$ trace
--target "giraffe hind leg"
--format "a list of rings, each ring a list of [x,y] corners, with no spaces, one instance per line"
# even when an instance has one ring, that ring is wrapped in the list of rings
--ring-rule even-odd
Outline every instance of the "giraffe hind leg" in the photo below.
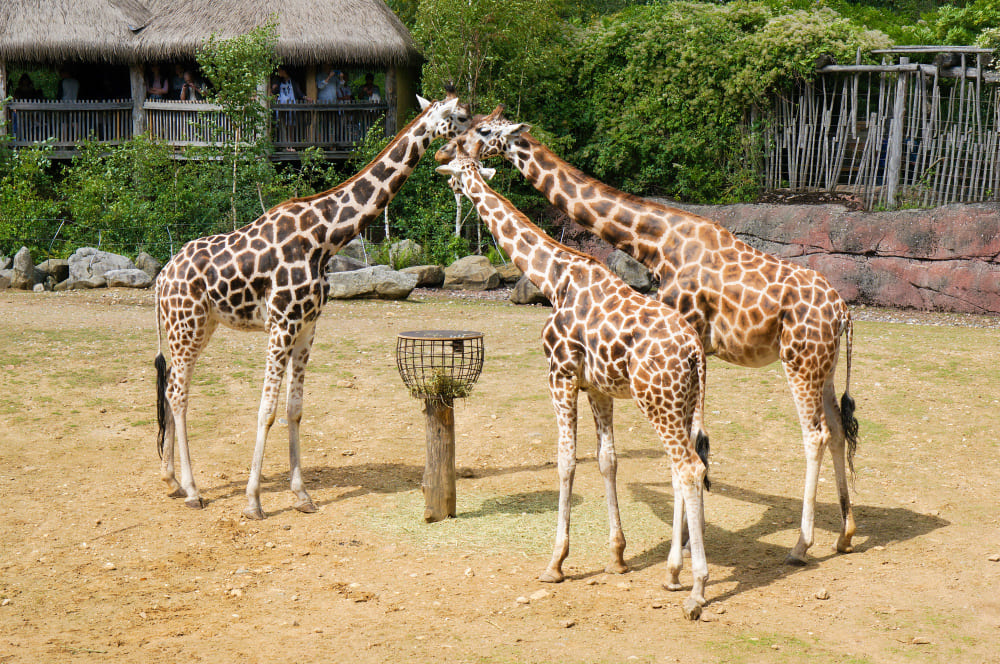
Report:
[[[303,334],[302,339],[296,346],[290,357],[289,381],[286,400],[289,443],[290,488],[296,497],[294,509],[304,513],[315,513],[317,508],[304,487],[301,467],[300,444],[300,426],[302,411],[304,377],[313,338],[313,331],[310,330]]]
[[[606,573],[622,574],[628,572],[629,568],[624,559],[624,553],[626,542],[621,523],[616,484],[617,466],[617,458],[614,444],[613,427],[613,413],[614,401],[612,397],[588,390],[588,397],[596,426],[598,441],[598,459],[600,471],[604,480],[609,522],[609,543],[611,559],[605,569]]]
[[[158,353],[154,361],[157,374],[156,399],[158,431],[157,436],[157,449],[161,464],[161,479],[168,485],[169,497],[184,497],[186,494],[176,478],[174,464],[175,421],[166,394],[167,386],[170,379],[171,370],[162,353]]]

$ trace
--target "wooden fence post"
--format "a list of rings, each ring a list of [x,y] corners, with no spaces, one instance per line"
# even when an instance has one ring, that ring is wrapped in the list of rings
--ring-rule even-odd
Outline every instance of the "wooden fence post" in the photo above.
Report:
[[[893,111],[888,142],[888,154],[886,162],[885,182],[886,186],[886,203],[888,208],[895,210],[900,179],[905,122],[906,100],[909,74],[901,70],[898,75]],[[909,57],[899,57],[899,65],[909,64]]]
[[[426,438],[427,456],[421,488],[425,499],[424,521],[429,522],[437,522],[456,515],[456,480],[455,457],[454,412],[452,401],[435,398],[425,398],[423,411],[426,418]]]
[[[7,110],[5,101],[8,94],[7,85],[7,70],[5,61],[0,60],[0,135],[7,135],[7,129],[6,118]]]

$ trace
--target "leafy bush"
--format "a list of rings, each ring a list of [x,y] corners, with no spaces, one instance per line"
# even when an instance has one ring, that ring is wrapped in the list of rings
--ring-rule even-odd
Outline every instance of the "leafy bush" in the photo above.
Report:
[[[725,5],[677,2],[629,9],[604,20],[590,29],[576,51],[573,66],[576,78],[565,94],[578,100],[575,112],[576,161],[586,170],[629,191],[664,194],[687,200],[719,202],[753,198],[758,179],[753,156],[761,152],[760,132],[745,133],[745,121],[752,106],[765,104],[767,94],[813,76],[818,57],[829,54],[841,62],[854,59],[855,50],[887,45],[885,35],[864,32],[828,8],[775,13],[763,4],[742,2]]]
[[[2,135],[0,139],[0,254],[7,255],[14,254],[22,245],[28,245],[36,256],[41,255],[47,247],[46,238],[51,238],[57,230],[61,207],[61,203],[54,190],[51,159],[51,146],[43,144],[15,151],[10,149],[8,136]]]

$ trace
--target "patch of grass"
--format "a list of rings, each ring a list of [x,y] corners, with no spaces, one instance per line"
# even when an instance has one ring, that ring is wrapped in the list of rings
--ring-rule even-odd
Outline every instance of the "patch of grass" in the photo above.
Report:
[[[800,638],[775,634],[752,634],[744,633],[734,638],[723,641],[712,642],[710,646],[720,654],[721,660],[731,664],[740,664],[752,662],[790,662],[795,663],[808,661],[812,664],[865,664],[875,661],[867,657],[850,655],[833,651],[817,639],[807,641]]]

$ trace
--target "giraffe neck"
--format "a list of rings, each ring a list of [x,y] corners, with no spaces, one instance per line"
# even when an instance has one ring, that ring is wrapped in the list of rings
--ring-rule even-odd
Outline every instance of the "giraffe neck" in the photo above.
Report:
[[[282,205],[293,206],[297,203],[311,205],[321,222],[323,240],[332,255],[379,217],[404,184],[435,137],[425,121],[429,108],[414,119],[367,165],[348,180],[332,189],[305,199],[294,199]]]
[[[560,280],[574,261],[591,261],[589,257],[577,253],[556,242],[535,225],[506,199],[488,187],[478,171],[473,170],[462,173],[462,183],[465,194],[472,202],[501,247],[511,258],[514,263],[529,280],[537,286],[551,303],[556,303],[558,299]]]
[[[560,158],[526,132],[516,138],[506,153],[508,158],[534,187],[544,194],[552,204],[569,215],[579,224],[590,229],[614,246],[624,251],[655,270],[662,261],[661,252],[670,247],[676,246],[684,236],[690,236],[692,226],[707,222],[687,213],[618,190],[587,175]]]

